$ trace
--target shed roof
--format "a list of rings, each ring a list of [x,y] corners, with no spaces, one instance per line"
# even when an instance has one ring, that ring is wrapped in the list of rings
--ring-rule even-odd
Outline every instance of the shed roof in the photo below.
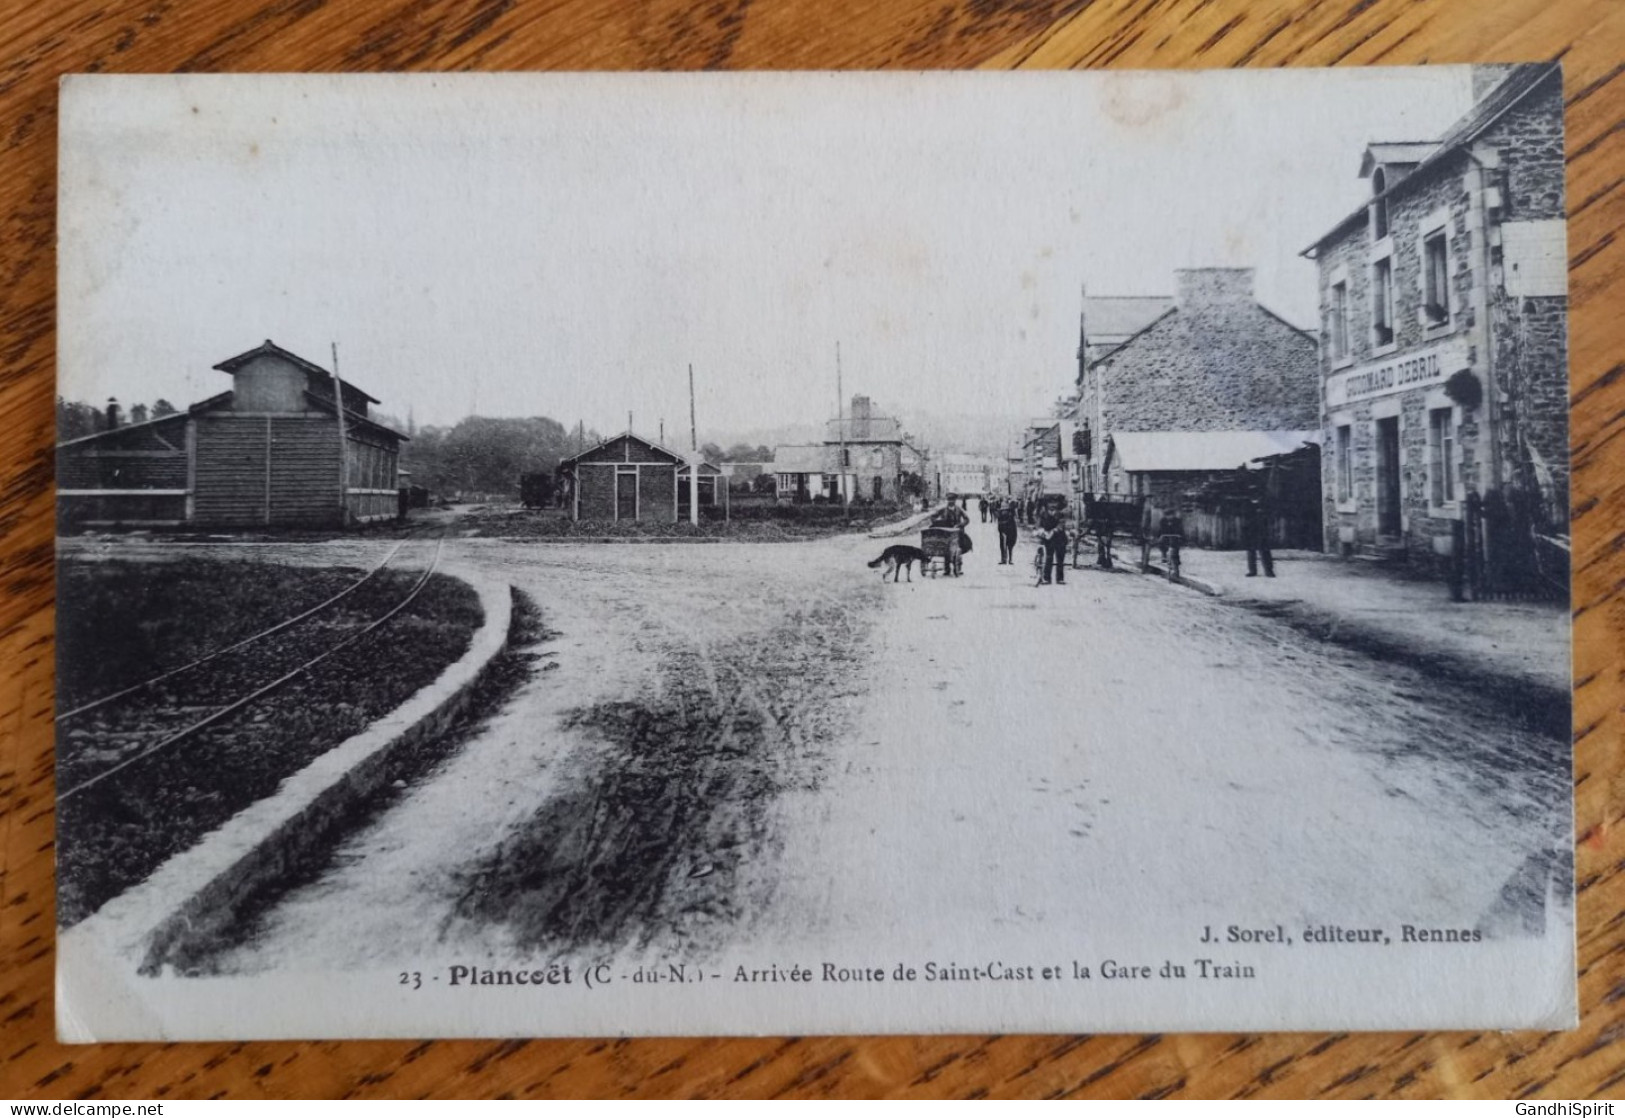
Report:
[[[213,369],[233,373],[256,358],[268,355],[281,357],[305,371],[309,375],[318,375],[324,382],[333,380],[334,374],[316,364],[278,346],[271,339],[266,339],[263,344],[214,365]],[[371,403],[376,404],[381,402],[352,382],[344,381],[347,387],[363,396]]]
[[[821,443],[810,445],[783,445],[774,448],[774,460],[771,464],[773,472],[784,474],[821,473],[825,472],[825,448]]]
[[[668,456],[676,463],[685,463],[689,461],[689,456],[628,430],[602,440],[593,446],[561,460],[560,466],[575,462],[623,439],[631,439],[661,454]]]
[[[408,436],[349,408],[344,408],[344,418],[346,424],[369,428],[382,432],[402,441],[410,441]],[[307,390],[304,394],[306,401],[322,410],[336,413],[336,408],[332,400],[327,396]]]
[[[700,472],[701,476],[721,475],[723,471],[720,467],[707,461],[702,461],[700,465]],[[687,463],[679,467],[677,472],[679,476],[685,476],[689,471],[690,465]]]
[[[1233,469],[1257,459],[1295,450],[1306,444],[1319,444],[1322,434],[1317,430],[1302,431],[1138,432],[1117,432],[1111,435],[1117,458],[1125,472],[1205,472]]]
[[[188,412],[173,412],[165,415],[153,418],[137,423],[127,423],[118,427],[92,433],[56,443],[58,448],[80,445],[107,439],[111,436],[121,437],[133,432],[155,431],[163,425],[184,422],[187,417]]]

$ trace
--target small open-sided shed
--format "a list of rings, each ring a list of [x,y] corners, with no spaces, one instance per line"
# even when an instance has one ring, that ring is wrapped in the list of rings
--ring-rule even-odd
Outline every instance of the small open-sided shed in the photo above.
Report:
[[[724,472],[720,467],[702,460],[697,484],[700,509],[715,508],[726,510],[728,506],[728,489]],[[678,519],[687,519],[689,501],[690,467],[686,463],[677,470]]]
[[[679,519],[678,471],[688,463],[685,456],[628,430],[560,462],[560,473],[572,478],[571,516],[575,520],[640,521],[655,523],[674,523]]]

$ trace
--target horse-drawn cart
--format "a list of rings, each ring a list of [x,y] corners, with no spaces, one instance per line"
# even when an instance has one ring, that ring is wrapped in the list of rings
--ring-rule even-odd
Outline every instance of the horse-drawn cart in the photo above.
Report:
[[[1073,566],[1080,565],[1086,541],[1092,541],[1096,554],[1096,565],[1104,569],[1113,568],[1113,544],[1119,540],[1142,546],[1146,539],[1143,526],[1145,498],[1132,496],[1105,496],[1085,493],[1082,498],[1083,524],[1074,542]]]
[[[925,574],[939,573],[958,575],[962,573],[960,529],[956,527],[927,527],[921,531],[921,549],[926,555]]]

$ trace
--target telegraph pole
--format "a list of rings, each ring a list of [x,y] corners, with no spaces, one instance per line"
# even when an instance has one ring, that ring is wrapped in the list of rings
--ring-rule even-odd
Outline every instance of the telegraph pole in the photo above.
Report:
[[[846,473],[848,458],[844,417],[844,392],[840,351],[840,344],[837,339],[836,348],[838,410],[837,418],[838,436],[840,445],[837,476],[837,480],[843,505],[843,516],[849,519],[850,507]]]
[[[698,499],[699,454],[697,440],[697,428],[695,414],[695,398],[693,363],[689,363],[688,368],[691,432],[690,493],[690,524],[697,526],[699,522]]]
[[[341,525],[347,525],[349,520],[348,491],[348,459],[346,426],[336,340],[331,345],[333,364],[333,375],[335,394],[335,407],[339,438],[339,489],[340,521]]]

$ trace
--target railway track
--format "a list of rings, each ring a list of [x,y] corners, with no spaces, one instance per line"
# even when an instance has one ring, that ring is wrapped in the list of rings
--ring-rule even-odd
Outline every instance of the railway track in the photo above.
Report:
[[[401,540],[361,578],[323,601],[264,630],[137,683],[58,714],[58,803],[62,803],[113,780],[146,760],[200,739],[210,729],[238,716],[251,717],[250,708],[388,623],[415,600],[439,567],[445,536],[433,540],[433,551],[418,578],[403,593],[372,604],[373,617],[347,617],[341,607],[352,607],[376,588],[382,574],[408,543],[429,542]]]

